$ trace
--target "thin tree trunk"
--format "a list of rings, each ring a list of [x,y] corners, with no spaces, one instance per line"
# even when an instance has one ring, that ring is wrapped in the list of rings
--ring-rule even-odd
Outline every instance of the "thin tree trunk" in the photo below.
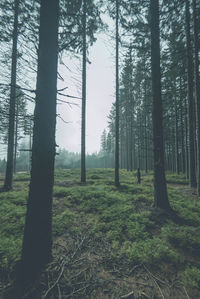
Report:
[[[154,163],[154,198],[156,207],[161,208],[165,210],[169,210],[170,208],[167,191],[166,181],[165,177],[164,160],[163,130],[162,102],[161,91],[161,82],[160,59],[160,43],[159,20],[159,0],[150,0],[150,6],[151,28],[151,57],[152,79],[153,108],[153,115],[152,113],[153,123],[153,141]]]
[[[136,152],[135,141],[136,143],[135,136],[135,130],[133,130],[132,134],[133,132],[133,170],[137,169],[136,168]]]
[[[177,104],[177,100],[175,95],[175,148],[176,156],[175,154],[176,158],[176,171],[179,176],[180,171],[179,164],[179,149],[178,134],[178,117]]]
[[[145,79],[144,95],[144,114],[145,112],[144,121],[144,130],[145,146],[145,172],[147,175],[148,171],[148,153],[147,136],[147,102],[146,104],[147,96],[147,90],[146,81]]]
[[[184,129],[183,112],[183,105],[182,100],[183,102],[182,95],[182,88],[181,90],[182,86],[181,85],[182,81],[180,76],[180,112],[181,128],[181,144],[182,160],[182,172],[185,173],[185,153],[184,136]]]
[[[37,75],[36,98],[36,103],[34,117],[33,142],[32,151],[32,162],[31,177],[25,225],[20,272],[19,278],[22,282],[34,279],[35,277],[51,259],[52,255],[52,197],[54,178],[55,142],[56,112],[57,82],[57,64],[58,42],[58,28],[59,0],[50,1],[48,0],[41,0],[40,17],[39,44],[38,67]]]
[[[133,123],[132,114],[130,117],[130,137],[129,148],[130,164],[130,171],[133,171],[133,142],[132,137],[133,131],[132,133],[133,129],[132,131],[133,127]]]
[[[86,182],[86,168],[85,149],[85,126],[86,120],[85,122],[86,108],[86,54],[87,56],[86,49],[86,11],[87,9],[86,4],[86,0],[84,0],[83,3],[83,48],[83,57],[82,76],[82,118],[81,137],[81,182],[84,183]]]
[[[189,134],[189,182],[191,187],[196,187],[196,183],[195,160],[195,141],[194,134],[195,136],[194,127],[194,109],[193,88],[193,75],[192,54],[191,44],[190,27],[190,19],[189,2],[190,1],[186,0],[186,8],[185,6],[186,14],[186,30],[187,50],[187,64],[188,84],[188,104]]]
[[[189,178],[189,157],[188,142],[188,114],[187,110],[188,112],[186,97],[185,99],[185,149],[186,165],[186,176],[188,180]]]
[[[16,97],[16,109],[15,124],[15,138],[14,153],[14,166],[13,171],[15,175],[16,172],[16,166],[17,150],[18,134],[18,118],[19,102],[19,97],[20,96]]]
[[[19,0],[15,0],[14,5],[14,25],[13,34],[12,55],[11,77],[10,103],[9,106],[9,118],[8,139],[7,160],[6,168],[6,172],[4,185],[3,190],[7,191],[12,189],[13,178],[13,174],[14,144],[14,139],[15,117],[15,112],[16,90],[16,82],[17,60],[17,52],[18,30],[18,22],[19,4]]]
[[[115,186],[118,187],[120,186],[119,179],[119,0],[116,0],[116,110],[115,129],[115,172]]]
[[[199,58],[198,56],[199,46],[198,29],[199,25],[197,21],[197,17],[196,0],[193,0],[193,16],[194,36],[194,41],[195,61],[195,73],[194,71],[195,77],[195,90],[196,110],[196,117],[197,137],[197,193],[199,197],[200,195],[200,86],[199,67]]]
[[[31,167],[32,153],[32,120],[30,117],[30,122],[29,127],[30,125],[29,131],[30,129],[29,136],[29,171],[31,171]]]

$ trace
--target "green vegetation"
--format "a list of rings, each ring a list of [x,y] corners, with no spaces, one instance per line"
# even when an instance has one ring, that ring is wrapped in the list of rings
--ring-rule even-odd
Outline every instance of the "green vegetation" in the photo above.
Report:
[[[168,185],[170,203],[177,215],[170,217],[160,212],[156,212],[153,207],[153,182],[152,175],[142,175],[142,185],[136,184],[135,172],[120,171],[121,186],[118,190],[113,183],[114,169],[90,169],[87,174],[88,180],[85,185],[79,184],[79,170],[56,170],[53,206],[53,234],[55,239],[66,234],[80,234],[86,227],[94,240],[105,238],[110,245],[110,258],[117,262],[125,260],[134,265],[143,264],[151,269],[156,269],[157,273],[162,272],[163,265],[177,272],[183,283],[190,289],[198,289],[200,285],[200,260],[198,256],[200,249],[200,203],[197,198],[189,193],[189,188],[184,185],[188,182],[183,176],[167,175],[167,181],[175,183]],[[28,189],[28,174],[20,174],[15,179],[14,190],[7,193],[0,193],[1,206],[0,211],[0,257],[1,261],[0,272],[5,275],[12,271],[20,255],[27,195]]]

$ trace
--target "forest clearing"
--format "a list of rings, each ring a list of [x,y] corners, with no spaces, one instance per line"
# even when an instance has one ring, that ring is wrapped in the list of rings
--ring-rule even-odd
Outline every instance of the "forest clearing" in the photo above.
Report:
[[[171,206],[176,213],[172,216],[162,211],[156,212],[153,208],[153,173],[147,174],[142,173],[142,184],[137,184],[136,172],[129,172],[120,169],[120,175],[121,185],[119,189],[115,187],[112,180],[114,169],[92,169],[87,171],[87,184],[80,184],[78,170],[56,170],[55,175],[55,182],[53,196],[53,261],[49,264],[36,284],[27,290],[27,298],[119,298],[130,293],[130,298],[200,298],[200,260],[199,256],[200,244],[200,203],[198,198],[188,186],[184,175],[179,175],[167,173],[168,192]],[[12,272],[20,256],[25,218],[27,194],[28,195],[29,174],[23,173],[15,176],[13,191],[0,194],[1,205],[0,226],[0,252],[1,264],[0,275],[1,279],[0,290],[8,286],[12,281]]]

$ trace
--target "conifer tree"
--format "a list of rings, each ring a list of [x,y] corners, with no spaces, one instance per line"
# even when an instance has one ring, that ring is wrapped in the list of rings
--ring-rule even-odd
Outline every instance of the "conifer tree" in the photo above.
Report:
[[[163,122],[162,107],[161,84],[160,56],[160,41],[159,18],[159,0],[150,0],[150,17],[151,39],[151,58],[152,80],[153,109],[152,120],[153,118],[153,143],[154,165],[154,199],[156,207],[166,210],[170,209],[168,198],[166,182],[165,176],[164,159],[163,131]]]
[[[39,44],[37,80],[36,102],[34,118],[31,177],[27,207],[26,220],[24,234],[20,272],[19,278],[21,282],[33,279],[46,264],[51,260],[52,240],[52,194],[54,178],[55,139],[56,111],[57,77],[58,36],[59,0],[52,1],[46,0],[41,0],[40,17]]]

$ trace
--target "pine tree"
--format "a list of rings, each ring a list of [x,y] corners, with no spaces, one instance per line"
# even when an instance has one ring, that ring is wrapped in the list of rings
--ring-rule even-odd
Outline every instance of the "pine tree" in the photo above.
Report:
[[[40,17],[39,44],[39,49],[37,79],[36,102],[34,118],[31,177],[29,193],[23,242],[21,265],[18,279],[22,282],[33,279],[40,271],[51,259],[52,239],[51,225],[52,223],[52,194],[54,178],[55,139],[56,111],[57,75],[58,36],[58,26],[59,0],[49,2],[48,0],[41,0]]]
[[[8,138],[8,143],[7,158],[6,173],[3,190],[8,191],[13,188],[12,187],[13,175],[13,168],[14,146],[14,137],[15,117],[15,113],[16,91],[16,83],[17,61],[17,52],[18,30],[18,24],[19,4],[19,0],[15,0],[14,5],[14,23],[12,40],[12,57],[11,78],[10,98],[9,111],[9,117]]]
[[[166,210],[170,209],[167,192],[166,179],[165,180],[164,157],[163,132],[162,122],[163,124],[162,113],[162,107],[161,84],[160,57],[160,42],[159,19],[159,0],[150,0],[150,17],[151,39],[151,58],[152,80],[153,108],[153,112],[152,116],[153,122],[153,142],[154,164],[154,198],[156,207]]]

